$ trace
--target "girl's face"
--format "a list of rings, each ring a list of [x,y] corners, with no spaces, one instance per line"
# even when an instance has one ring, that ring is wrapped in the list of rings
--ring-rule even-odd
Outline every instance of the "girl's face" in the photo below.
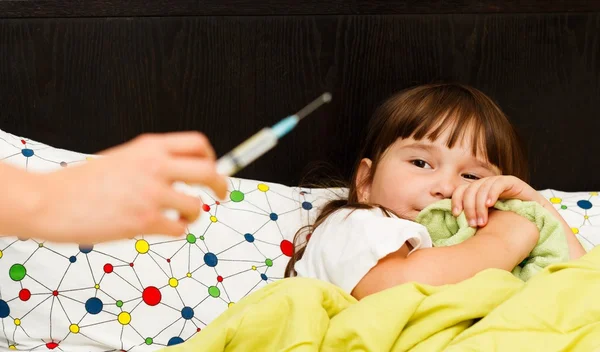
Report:
[[[363,159],[359,167],[357,181],[358,201],[381,205],[394,211],[404,219],[414,220],[420,211],[434,202],[446,198],[451,198],[454,191],[459,185],[472,182],[478,179],[501,174],[499,169],[486,161],[484,156],[473,157],[470,138],[464,138],[450,149],[445,145],[449,134],[445,132],[432,142],[425,138],[419,141],[412,138],[399,139],[388,148],[377,165],[375,172],[370,182],[360,182],[369,178],[372,162],[368,159]]]

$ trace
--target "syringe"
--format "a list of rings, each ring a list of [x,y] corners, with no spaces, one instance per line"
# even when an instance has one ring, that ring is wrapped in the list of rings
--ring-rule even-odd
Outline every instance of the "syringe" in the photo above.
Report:
[[[325,93],[313,101],[296,113],[283,119],[271,127],[266,127],[217,160],[217,172],[222,175],[227,176],[231,176],[270,150],[277,144],[278,140],[291,131],[300,121],[322,105],[331,101],[331,93]]]

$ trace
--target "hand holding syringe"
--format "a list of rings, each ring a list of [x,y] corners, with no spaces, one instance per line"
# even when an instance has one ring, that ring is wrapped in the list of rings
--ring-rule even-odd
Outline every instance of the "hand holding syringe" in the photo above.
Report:
[[[272,127],[266,127],[236,147],[217,161],[217,172],[222,175],[227,176],[231,176],[264,154],[275,146],[280,138],[290,132],[297,124],[301,120],[325,103],[331,101],[331,94],[325,93],[294,114],[283,119]]]
[[[296,113],[283,119],[271,127],[266,127],[236,147],[228,153],[217,160],[217,172],[224,176],[231,176],[254,161],[274,147],[277,143],[279,139],[291,131],[300,121],[322,105],[331,101],[331,94],[325,93],[313,101]],[[164,212],[168,218],[175,219],[179,218],[178,212],[172,210],[168,210]]]

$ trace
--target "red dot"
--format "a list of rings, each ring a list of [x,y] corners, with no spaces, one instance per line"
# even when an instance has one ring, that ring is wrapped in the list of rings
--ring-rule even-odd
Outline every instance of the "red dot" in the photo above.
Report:
[[[130,263],[129,266],[132,267],[134,266],[134,263]]]
[[[170,263],[172,261],[170,260],[172,259],[168,258],[166,259],[167,263]]]
[[[202,208],[205,212],[209,212],[210,210],[210,206],[208,204],[204,204],[202,207]]]
[[[220,205],[220,202],[218,201],[216,201],[216,205]]]
[[[48,342],[47,344],[46,342],[46,347],[51,350],[52,350],[58,347],[58,343],[54,342]]]
[[[223,277],[219,275],[218,277],[217,275],[217,281],[219,282],[223,282]]]
[[[200,332],[201,330],[201,328],[197,328],[197,332]]]
[[[162,295],[159,289],[153,286],[148,286],[150,287],[145,288],[142,295],[143,301],[150,306],[155,306],[160,303],[162,296]]]
[[[280,243],[280,248],[283,254],[289,257],[290,257],[293,255],[293,251],[294,251],[293,245],[290,241],[286,240],[285,240]]]
[[[21,138],[21,143],[25,145],[26,143],[26,141],[22,139]]]
[[[23,301],[28,301],[31,297],[31,292],[27,289],[21,289],[19,293],[19,298]]]
[[[114,266],[108,263],[106,264],[105,264],[103,268],[104,272],[108,274],[113,272]]]
[[[59,292],[56,290],[54,290],[52,294],[54,295],[52,296],[58,296]]]
[[[310,239],[312,235],[312,233],[309,233],[306,237],[307,242],[309,239],[310,241]]]

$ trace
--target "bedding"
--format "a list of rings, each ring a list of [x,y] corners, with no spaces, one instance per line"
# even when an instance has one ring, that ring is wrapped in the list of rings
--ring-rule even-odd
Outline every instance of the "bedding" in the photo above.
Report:
[[[214,351],[348,351],[352,350],[371,351],[592,351],[600,349],[600,302],[597,298],[600,293],[600,248],[595,248],[579,260],[550,266],[525,283],[504,270],[488,269],[458,284],[438,287],[409,283],[368,296],[359,302],[333,285],[311,279],[298,278],[282,280],[254,293],[226,312],[200,333],[186,343],[165,349],[161,352]]]
[[[312,222],[325,200],[342,195],[344,190],[299,188],[257,180],[231,178],[227,201],[218,204],[202,187],[180,185],[181,191],[198,196],[204,203],[202,216],[180,238],[145,236],[88,247],[18,239],[10,236],[0,238],[0,351],[23,350],[60,350],[72,352],[121,351],[148,352],[185,342],[200,332],[219,315],[234,307],[246,296],[280,281],[292,249],[292,241],[297,229]],[[80,165],[95,156],[54,147],[0,130],[0,161],[36,172],[47,172]],[[557,190],[541,190],[565,218],[588,251],[600,242],[600,200],[597,192],[564,192]]]

